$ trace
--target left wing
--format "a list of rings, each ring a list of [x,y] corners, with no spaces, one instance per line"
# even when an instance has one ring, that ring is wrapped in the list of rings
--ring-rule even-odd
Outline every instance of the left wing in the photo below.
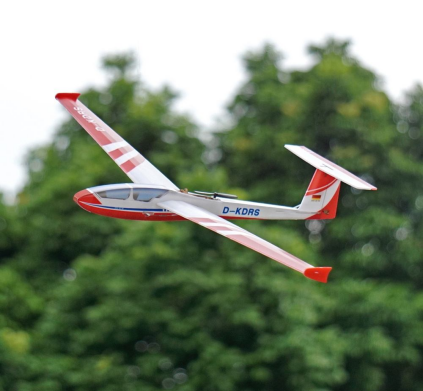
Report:
[[[289,267],[300,272],[309,278],[321,282],[326,282],[332,267],[315,267],[284,251],[276,246],[212,213],[200,208],[182,201],[170,200],[157,203],[158,205],[166,209],[198,224],[247,247]]]
[[[97,116],[78,100],[80,94],[76,93],[57,93],[56,98],[69,112],[86,131],[129,177],[134,183],[150,185],[160,185],[170,189],[178,190],[178,187],[174,184],[153,165]]]

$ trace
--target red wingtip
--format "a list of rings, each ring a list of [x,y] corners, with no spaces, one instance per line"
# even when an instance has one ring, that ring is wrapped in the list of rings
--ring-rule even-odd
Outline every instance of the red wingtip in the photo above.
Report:
[[[65,99],[69,99],[73,101],[76,101],[81,94],[79,93],[59,93],[54,97],[58,100]]]
[[[328,279],[329,274],[332,269],[332,267],[313,267],[305,270],[303,274],[308,278],[321,282],[326,283]]]

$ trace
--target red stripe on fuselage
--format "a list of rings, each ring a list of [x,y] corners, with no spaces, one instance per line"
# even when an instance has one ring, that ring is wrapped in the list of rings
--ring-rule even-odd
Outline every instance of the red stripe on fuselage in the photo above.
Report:
[[[182,221],[187,219],[173,213],[157,212],[150,212],[132,211],[112,209],[97,207],[89,204],[101,205],[101,202],[92,193],[87,190],[83,190],[75,194],[74,200],[80,207],[89,212],[103,216],[122,219],[148,221]],[[217,220],[206,218],[193,218],[192,220],[197,223],[217,223]],[[221,226],[213,227],[207,227],[214,231],[222,230],[226,231],[235,230],[233,227],[225,227],[223,222]],[[226,220],[251,220],[251,218],[243,217],[218,216]]]
[[[130,211],[111,209],[101,208],[90,205],[80,201],[79,205],[85,210],[89,212],[103,216],[114,218],[130,220],[149,221],[182,221],[186,219],[176,214],[164,213],[154,213],[144,212]]]

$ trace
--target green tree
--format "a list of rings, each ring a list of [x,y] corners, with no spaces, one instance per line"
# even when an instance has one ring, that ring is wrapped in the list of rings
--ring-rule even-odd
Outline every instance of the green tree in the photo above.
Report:
[[[49,146],[32,151],[27,160],[31,175],[15,209],[1,206],[6,221],[11,221],[12,247],[0,241],[0,251],[8,255],[0,275],[7,282],[0,292],[0,306],[4,313],[0,342],[3,389],[32,390],[139,390],[178,389],[183,391],[206,390],[269,390],[403,391],[422,389],[422,314],[421,272],[422,154],[415,140],[421,130],[422,94],[420,86],[412,90],[405,105],[395,106],[381,88],[377,77],[350,55],[348,42],[332,40],[309,48],[316,63],[307,71],[284,70],[281,54],[270,44],[244,57],[247,79],[228,108],[232,121],[209,147],[209,156],[221,156],[221,161],[206,168],[200,161],[204,151],[195,124],[171,109],[176,95],[169,87],[149,92],[133,75],[135,57],[131,54],[106,57],[105,70],[114,73],[109,85],[100,90],[92,89],[80,96],[83,101],[175,182],[184,187],[236,191],[245,198],[294,205],[300,201],[314,170],[283,149],[285,143],[304,144],[379,186],[379,191],[365,194],[342,187],[337,220],[322,222],[243,222],[244,227],[315,265],[334,265],[329,285],[308,280],[270,260],[191,223],[157,223],[116,221],[80,211],[71,201],[71,195],[82,188],[104,183],[123,182],[128,180],[73,119],[64,123]],[[13,224],[13,212],[26,224]]]
[[[0,263],[4,262],[7,258],[11,257],[18,251],[21,238],[21,231],[19,222],[17,221],[16,210],[12,207],[5,204],[3,199],[3,195],[4,194],[0,193]]]
[[[415,378],[420,364],[418,352],[422,342],[417,331],[420,326],[421,296],[416,290],[420,285],[421,237],[414,229],[417,221],[422,168],[415,156],[409,153],[410,139],[404,136],[405,120],[396,127],[391,115],[395,109],[386,95],[379,89],[377,77],[349,55],[347,42],[328,41],[326,45],[309,47],[317,62],[310,70],[303,72],[294,71],[289,73],[280,67],[279,56],[272,46],[265,47],[261,53],[250,53],[244,58],[250,76],[230,107],[234,125],[220,136],[223,163],[238,174],[231,179],[248,188],[257,196],[267,195],[267,201],[278,202],[283,198],[291,205],[299,202],[313,170],[297,166],[298,159],[282,152],[284,143],[304,144],[375,183],[381,188],[376,194],[365,194],[348,189],[345,185],[341,192],[338,219],[326,223],[300,224],[291,227],[306,236],[322,259],[333,260],[334,268],[328,294],[342,299],[327,308],[318,327],[339,332],[338,351],[341,370],[337,379],[325,379],[330,389],[348,390],[409,389],[422,381]],[[411,106],[399,111],[417,124],[420,98],[417,90],[410,97]],[[303,375],[302,381],[307,385],[308,371],[304,363],[297,368]],[[409,136],[418,134],[414,128]],[[304,389],[313,389],[309,383]]]

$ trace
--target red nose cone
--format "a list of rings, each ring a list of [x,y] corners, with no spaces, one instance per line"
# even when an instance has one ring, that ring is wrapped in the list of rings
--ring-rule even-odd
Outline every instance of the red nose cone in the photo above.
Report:
[[[80,206],[84,208],[85,207],[87,203],[92,204],[100,204],[99,200],[89,191],[85,189],[75,194],[73,200]]]

